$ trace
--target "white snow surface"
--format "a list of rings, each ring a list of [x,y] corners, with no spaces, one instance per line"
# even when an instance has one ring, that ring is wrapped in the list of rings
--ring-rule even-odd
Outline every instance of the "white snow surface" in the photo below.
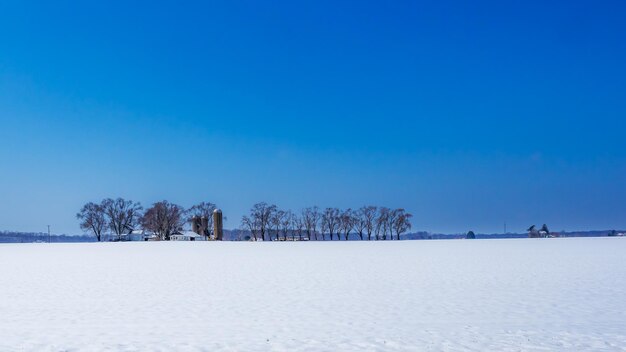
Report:
[[[461,240],[381,242],[302,242],[298,243],[174,242],[58,244],[0,244],[0,351],[626,351],[626,238],[577,238],[571,239]]]

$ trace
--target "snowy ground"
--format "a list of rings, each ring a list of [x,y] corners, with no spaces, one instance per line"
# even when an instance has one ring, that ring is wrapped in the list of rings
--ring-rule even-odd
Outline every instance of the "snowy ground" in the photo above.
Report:
[[[470,240],[326,243],[162,243],[12,244],[0,245],[0,351],[364,351],[626,351],[626,238],[572,239]]]

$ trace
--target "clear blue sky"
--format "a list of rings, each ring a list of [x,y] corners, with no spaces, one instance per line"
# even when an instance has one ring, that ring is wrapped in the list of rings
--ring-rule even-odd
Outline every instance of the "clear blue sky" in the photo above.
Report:
[[[74,215],[83,203],[121,195],[146,205],[164,198],[187,207],[199,201],[212,201],[223,207],[229,228],[238,226],[241,215],[255,202],[268,201],[293,210],[309,205],[351,207],[372,204],[406,208],[414,214],[414,229],[438,232],[500,232],[506,220],[510,231],[523,231],[528,225],[547,223],[553,230],[626,228],[626,4],[622,1],[384,1],[212,1],[184,4],[180,2],[50,1],[8,1],[0,3],[0,230],[41,231],[50,223],[54,232],[80,233]]]

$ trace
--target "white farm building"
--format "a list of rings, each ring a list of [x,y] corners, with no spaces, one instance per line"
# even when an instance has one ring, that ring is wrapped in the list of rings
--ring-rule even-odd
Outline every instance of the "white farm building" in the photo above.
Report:
[[[180,231],[170,236],[170,240],[173,241],[205,241],[207,240],[207,236],[200,235],[192,231]]]

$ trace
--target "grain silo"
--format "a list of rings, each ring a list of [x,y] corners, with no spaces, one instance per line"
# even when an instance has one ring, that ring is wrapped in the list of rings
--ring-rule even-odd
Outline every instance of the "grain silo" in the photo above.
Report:
[[[192,231],[197,234],[201,234],[201,230],[200,227],[201,225],[199,220],[200,220],[198,216],[193,216],[191,219]]]
[[[193,216],[190,221],[191,222],[192,230],[195,233],[202,236],[208,236],[209,232],[208,217],[204,216]]]
[[[223,222],[222,211],[219,209],[215,209],[213,213],[214,236],[215,241],[216,240],[220,240],[220,242],[223,238]]]
[[[209,235],[209,233],[208,217],[204,216],[200,219],[201,227],[201,233],[198,233],[205,236],[207,236]]]

